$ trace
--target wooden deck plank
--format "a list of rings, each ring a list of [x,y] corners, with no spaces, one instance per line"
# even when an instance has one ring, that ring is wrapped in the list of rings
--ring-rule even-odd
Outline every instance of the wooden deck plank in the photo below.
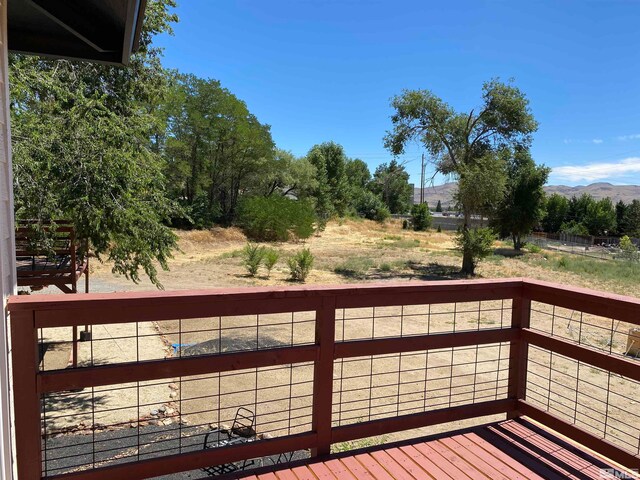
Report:
[[[518,422],[510,421],[512,422],[503,422],[502,427],[519,435],[526,435],[525,440],[538,447],[550,455],[562,461],[565,465],[590,478],[597,480],[602,478],[602,474],[601,469],[583,457],[577,454],[574,450],[579,451],[577,447],[571,446],[571,449],[566,448],[565,446],[554,441],[546,436],[532,430]]]
[[[322,462],[318,462],[316,463],[311,463],[309,466],[310,469],[316,477],[320,480],[335,480],[336,478],[331,472],[327,466]]]
[[[411,445],[407,445],[399,448],[401,451],[419,465],[436,479],[453,478],[452,476],[448,474],[428,458]]]
[[[532,457],[534,460],[543,464],[555,471],[562,478],[577,479],[577,477],[568,470],[562,467],[559,463],[554,457],[542,452],[533,445],[530,447],[526,444],[527,440],[528,439],[516,436],[515,438],[495,427],[491,427],[491,431],[513,445],[516,449],[520,450],[528,456]],[[554,458],[556,462],[550,460]]]
[[[393,477],[372,457],[368,454],[360,454],[355,456],[356,460],[362,464],[373,476],[379,480],[393,480]]]
[[[275,472],[276,475],[278,480],[298,480],[298,478],[293,472],[291,469],[282,469],[284,470],[279,470]]]
[[[364,466],[353,457],[345,457],[340,459],[342,462],[356,478],[364,480],[374,480],[376,477],[371,474]]]
[[[413,476],[415,477],[419,475],[422,478],[426,478],[431,479],[436,478],[433,471],[430,472],[427,468],[423,468],[418,462],[414,461],[411,457],[404,453],[401,449],[397,448],[391,448],[386,451],[407,471]]]
[[[309,464],[288,468],[286,464],[264,470],[257,477],[248,473],[244,480],[437,480],[443,479],[502,480],[559,480],[563,479],[586,480],[603,478],[602,468],[616,468],[602,457],[598,457],[561,437],[524,419],[516,419],[435,437],[365,450],[361,450],[353,455],[343,454],[322,459],[308,459]]]
[[[298,466],[300,467],[295,467],[290,470],[295,474],[298,479],[299,480],[317,480],[316,478],[308,467],[309,466]]]
[[[483,429],[478,429],[474,432],[480,437],[503,452],[517,463],[540,475],[545,479],[550,480],[562,480],[567,477],[558,474],[556,470],[551,468],[537,459],[520,449],[511,442],[496,433],[485,428]]]
[[[456,441],[456,437],[451,437],[447,438],[443,438],[440,442],[470,463],[476,468],[482,472],[485,476],[489,476],[493,479],[506,480],[522,480],[522,477],[514,471],[510,470],[513,474],[511,477],[507,475],[496,466],[495,458],[491,456],[488,452],[473,451]]]
[[[324,464],[331,472],[335,477],[341,480],[353,480],[357,479],[353,475],[342,463],[339,459],[334,459],[323,462]]]
[[[486,480],[486,476],[463,458],[438,440],[429,443],[428,446],[432,447],[432,450],[438,453],[448,461],[457,466],[465,475],[474,480]]]
[[[479,436],[474,432],[468,433],[462,435],[466,442],[472,443],[490,453],[494,457],[509,467],[523,477],[529,480],[544,480],[544,478],[516,460],[496,445],[491,443]]]
[[[409,472],[405,470],[402,466],[391,457],[388,452],[384,450],[371,452],[371,456],[381,464],[391,475],[395,480],[412,480],[416,479],[421,480],[426,479],[427,475],[422,475],[415,477]]]

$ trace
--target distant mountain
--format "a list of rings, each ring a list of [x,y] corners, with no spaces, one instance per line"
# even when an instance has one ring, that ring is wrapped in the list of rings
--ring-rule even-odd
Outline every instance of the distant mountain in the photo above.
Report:
[[[552,185],[543,187],[547,194],[557,193],[566,197],[579,196],[586,192],[596,199],[610,197],[614,203],[623,200],[626,204],[635,199],[640,200],[640,185],[614,185],[604,182],[600,182],[584,186],[577,186],[573,187],[561,185]],[[457,183],[453,182],[441,185],[425,188],[425,199],[430,207],[434,208],[439,199],[444,207],[453,206],[453,195],[457,188]],[[420,202],[420,188],[414,188],[414,203]]]

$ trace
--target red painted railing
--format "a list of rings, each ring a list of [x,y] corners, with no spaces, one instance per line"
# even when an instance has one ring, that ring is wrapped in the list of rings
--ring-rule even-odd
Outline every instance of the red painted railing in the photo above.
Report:
[[[640,324],[640,300],[529,280],[511,279],[324,287],[310,287],[15,297],[10,299],[16,458],[20,479],[60,478],[79,479],[143,478],[307,449],[314,455],[328,454],[331,444],[459,420],[497,414],[526,415],[628,467],[640,468],[640,411],[633,397],[640,385],[640,361],[627,354],[635,352],[633,327]],[[67,328],[88,324],[94,327],[93,336],[76,368],[50,369],[42,360],[43,345],[49,345]],[[199,446],[204,433],[231,420],[231,410],[241,406],[256,410],[256,440],[236,445],[203,449]],[[143,413],[158,402],[165,410]],[[134,419],[126,419],[128,407],[135,411]],[[134,392],[129,404],[123,403],[128,391]],[[64,442],[72,436],[75,450]]]

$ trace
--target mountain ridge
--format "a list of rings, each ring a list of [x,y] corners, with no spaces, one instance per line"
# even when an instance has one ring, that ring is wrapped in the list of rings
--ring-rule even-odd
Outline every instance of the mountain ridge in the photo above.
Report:
[[[574,186],[574,187],[563,185],[546,185],[544,189],[548,196],[557,193],[569,198],[587,193],[596,199],[608,197],[615,203],[622,199],[625,203],[629,203],[635,199],[640,200],[640,185],[616,185],[606,182],[597,182],[592,184]],[[427,187],[424,189],[425,193],[425,199],[430,206],[435,207],[439,199],[444,207],[452,206],[453,202],[453,196],[457,187],[457,182],[451,182],[440,185]],[[420,188],[414,188],[414,203],[420,202]]]

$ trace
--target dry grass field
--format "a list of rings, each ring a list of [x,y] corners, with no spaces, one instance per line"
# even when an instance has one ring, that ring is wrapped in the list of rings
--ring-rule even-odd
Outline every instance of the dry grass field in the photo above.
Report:
[[[240,253],[247,241],[240,230],[215,228],[209,231],[178,232],[180,249],[170,263],[170,271],[158,275],[166,290],[235,286],[289,285],[286,257],[306,246],[315,256],[315,266],[306,283],[330,284],[459,278],[460,255],[456,251],[451,233],[403,231],[399,222],[393,221],[383,225],[367,221],[330,222],[325,231],[303,243],[270,244],[282,254],[269,279],[263,270],[255,277],[247,276]],[[162,421],[205,426],[229,425],[239,405],[255,410],[258,433],[275,436],[308,430],[311,419],[313,364],[303,363],[271,368],[200,376],[124,386],[113,395],[100,388],[104,405],[96,405],[95,392],[69,393],[58,405],[67,421],[83,395],[93,406],[74,418],[89,424],[93,416],[103,424],[116,423],[129,427],[138,421],[155,421],[149,413],[163,407],[170,412]],[[334,424],[339,425],[506,397],[509,344],[498,344],[351,359],[336,362],[334,376]],[[122,342],[134,342],[123,334],[117,350],[113,345],[114,332],[95,330],[90,355],[106,350],[108,363],[186,355],[237,351],[313,343],[313,312],[290,314],[173,320],[160,322],[145,330],[144,342],[122,348]],[[632,445],[638,434],[624,417],[625,410],[640,419],[640,404],[634,400],[637,383],[614,378],[603,371],[536,349],[531,354],[528,399],[598,433],[604,425]],[[467,303],[338,311],[336,315],[338,340],[345,340],[504,327],[510,322],[510,300]],[[639,296],[640,282],[574,273],[557,268],[557,258],[553,254],[529,253],[514,255],[508,244],[497,243],[495,254],[479,265],[478,277],[527,277]],[[629,325],[614,324],[611,320],[536,304],[532,317],[532,327],[623,355]],[[147,281],[137,285],[111,274],[109,265],[93,261],[92,282],[97,290],[141,290],[153,288]],[[478,423],[478,419],[393,435],[393,439],[431,433]],[[51,429],[70,427],[61,420],[50,419]],[[90,361],[86,343],[79,354],[86,364]],[[608,408],[603,398],[611,384],[616,393],[607,397]],[[177,352],[170,345],[182,344]]]

